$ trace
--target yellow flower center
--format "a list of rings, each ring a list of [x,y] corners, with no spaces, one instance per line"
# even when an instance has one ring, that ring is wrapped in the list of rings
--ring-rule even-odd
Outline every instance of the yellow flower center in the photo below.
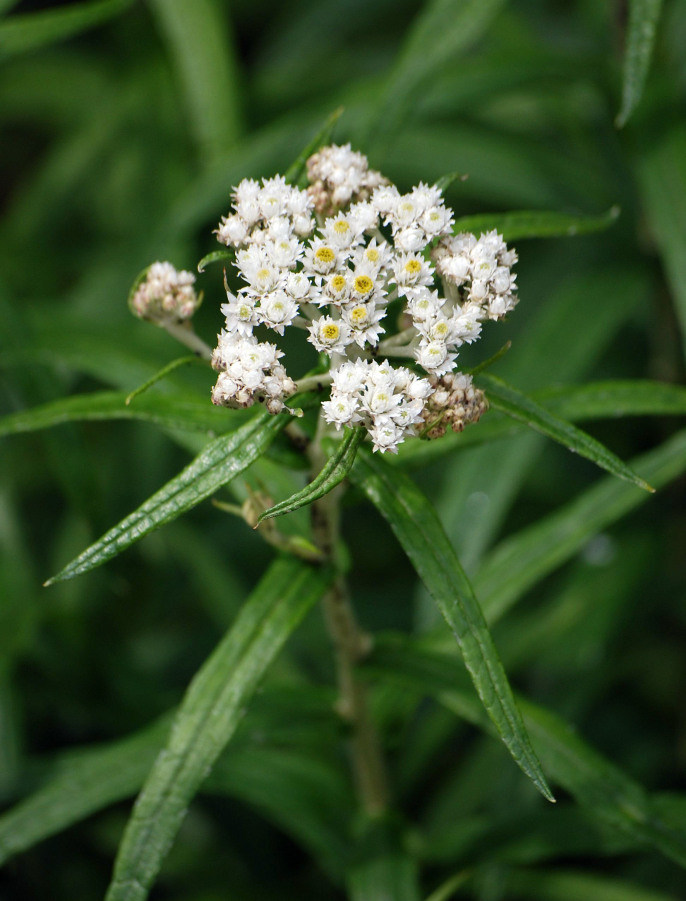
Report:
[[[417,258],[413,258],[408,260],[404,267],[405,271],[413,275],[418,274],[421,270],[421,263]]]
[[[340,331],[339,327],[333,323],[328,323],[322,327],[321,331],[321,335],[322,339],[329,341],[334,341],[339,338]]]
[[[315,259],[322,263],[333,263],[335,259],[335,253],[333,249],[326,246],[321,246],[315,253]]]
[[[331,278],[330,283],[331,287],[334,292],[339,293],[344,290],[346,284],[346,280],[344,276],[339,273]]]
[[[266,268],[261,268],[263,269],[258,270],[256,277],[259,282],[264,282],[269,280],[270,276],[270,270]]]
[[[339,220],[334,223],[334,231],[341,235],[347,234],[350,230],[350,224],[345,220]]]
[[[436,324],[433,331],[437,336],[441,336],[445,335],[449,331],[447,323],[445,321],[441,321]]]
[[[368,317],[367,308],[363,305],[359,305],[354,308],[350,314],[350,318],[353,324],[360,325],[366,322]]]
[[[360,294],[367,294],[373,289],[373,281],[368,275],[360,275],[355,278],[354,285],[355,290]]]
[[[375,263],[379,260],[379,251],[375,248],[368,248],[365,255],[368,260]]]

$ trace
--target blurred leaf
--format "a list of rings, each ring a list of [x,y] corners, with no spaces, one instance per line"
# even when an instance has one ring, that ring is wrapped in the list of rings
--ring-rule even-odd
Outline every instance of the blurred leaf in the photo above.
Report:
[[[114,420],[122,419],[147,421],[166,428],[198,431],[207,433],[231,431],[246,420],[244,412],[217,408],[201,397],[155,394],[137,395],[130,404],[126,405],[127,394],[123,392],[98,392],[72,396],[0,418],[0,437],[48,428],[67,422]]]
[[[176,715],[167,747],[158,757],[138,799],[119,849],[107,901],[140,901],[145,898],[176,835],[190,802],[215,761],[232,736],[241,717],[243,707],[250,699],[262,677],[292,631],[325,590],[331,575],[327,570],[311,568],[294,558],[279,558],[272,565],[246,603],[234,625],[195,676]]]
[[[505,241],[509,241],[528,238],[570,237],[602,231],[613,225],[620,215],[620,208],[614,205],[607,213],[597,216],[588,216],[574,215],[557,212],[525,211],[502,213],[489,213],[462,217],[456,220],[453,226],[453,233],[469,232],[479,234],[495,229],[502,235]]]
[[[502,616],[505,611],[532,586],[579,551],[590,538],[634,508],[648,500],[650,496],[636,491],[630,486],[610,478],[602,481],[562,508],[501,542],[485,560],[475,580],[475,586],[486,617],[491,622]],[[659,488],[683,473],[686,468],[686,431],[681,431],[655,450],[635,460],[635,468]]]
[[[305,488],[283,501],[270,508],[260,515],[258,524],[267,519],[292,512],[313,502],[328,493],[344,480],[354,463],[358,448],[367,433],[363,428],[345,429],[345,435],[337,444],[334,452],[320,472]]]
[[[334,127],[343,113],[343,108],[340,107],[330,114],[324,124],[314,137],[299,154],[296,159],[289,167],[286,171],[284,176],[287,182],[294,185],[298,185],[306,174],[306,166],[308,158],[323,146],[330,143]]]
[[[395,824],[387,820],[378,820],[365,823],[357,842],[357,848],[353,856],[353,862],[346,873],[349,898],[353,901],[420,901],[417,867],[416,863],[403,847],[403,838]]]
[[[164,380],[166,377],[177,369],[191,363],[200,362],[199,358],[195,355],[191,355],[176,359],[167,364],[142,384],[129,393],[125,400],[126,407],[130,405],[132,401],[160,381]]]
[[[662,260],[675,303],[676,313],[681,326],[682,346],[686,349],[686,127],[680,125],[672,130],[661,140],[650,144],[650,149],[639,168],[643,202],[656,240],[658,252]]]
[[[506,880],[506,888],[509,898],[516,899],[521,898],[527,901],[534,897],[538,901],[578,901],[582,898],[586,901],[677,901],[676,897],[650,888],[644,888],[615,877],[575,871],[514,870],[508,873]]]
[[[486,388],[489,402],[493,407],[522,422],[549,438],[560,443],[573,453],[578,453],[619,478],[629,482],[648,491],[654,490],[602,444],[574,426],[554,416],[530,398],[494,376],[481,374],[478,379]]]
[[[68,38],[102,23],[124,11],[127,7],[133,4],[133,0],[99,0],[99,2],[75,3],[63,9],[51,10],[12,16],[0,23],[0,60]]]
[[[629,19],[623,70],[622,101],[620,110],[615,121],[616,126],[623,128],[641,99],[651,60],[658,22],[662,6],[662,0],[629,0]]]
[[[117,555],[145,535],[195,506],[247,468],[265,452],[271,442],[287,423],[290,417],[284,415],[274,416],[265,411],[228,436],[221,436],[210,442],[194,461],[137,509],[109,531],[57,574],[46,582],[46,586],[89,571]]]
[[[184,0],[148,0],[166,39],[185,94],[187,108],[197,141],[203,154],[209,162],[221,157],[243,132],[242,95],[239,74],[226,4],[220,4],[213,0],[195,0],[191,5]]]
[[[464,870],[455,874],[438,887],[431,895],[427,897],[426,901],[447,901],[456,895],[458,889],[462,887],[465,883],[469,881],[472,875],[472,871]]]
[[[686,862],[686,831],[683,826],[675,827],[662,816],[659,806],[641,787],[582,740],[574,730],[552,712],[519,696],[517,700],[538,753],[552,779],[569,792],[584,809],[642,845],[648,844],[683,866]],[[460,688],[459,662],[446,655],[432,652],[418,642],[397,637],[377,641],[368,665],[375,674],[401,678],[415,688],[421,687],[460,717],[475,725],[493,732],[493,726],[484,715],[483,709],[468,691]]]
[[[83,749],[66,753],[55,763],[47,781],[31,795],[0,817],[0,864],[44,839],[59,832],[110,804],[131,796],[138,790],[155,759],[169,730],[170,717],[166,717],[147,728],[122,740],[99,747]]]
[[[377,141],[390,141],[395,131],[412,112],[422,89],[451,61],[461,56],[482,37],[504,5],[505,0],[433,0],[423,6],[413,22],[385,89],[377,106],[370,129]]]
[[[326,762],[315,755],[311,749],[290,749],[248,746],[229,751],[220,757],[205,786],[206,791],[241,799],[257,808],[312,853],[329,872],[339,877],[349,849],[347,832],[354,815],[354,793],[343,773],[342,761]]]
[[[359,454],[353,472],[353,480],[386,519],[410,560],[440,609],[456,638],[464,661],[483,704],[503,741],[518,765],[548,800],[553,799],[519,714],[506,676],[472,588],[431,504],[406,476],[365,454]]]

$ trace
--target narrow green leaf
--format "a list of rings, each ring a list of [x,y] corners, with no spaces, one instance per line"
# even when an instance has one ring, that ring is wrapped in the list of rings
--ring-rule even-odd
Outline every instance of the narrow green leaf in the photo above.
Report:
[[[579,871],[551,870],[532,869],[528,871],[522,870],[509,871],[506,878],[507,898],[528,901],[534,897],[537,901],[578,901],[582,898],[586,901],[678,901],[674,895],[667,895],[660,891],[639,886],[614,877]]]
[[[125,400],[127,406],[137,397],[141,395],[158,382],[164,379],[169,374],[182,366],[199,361],[195,355],[175,359],[162,368],[150,378],[141,385],[128,394]]]
[[[586,743],[563,720],[544,708],[518,696],[518,703],[538,754],[552,779],[570,793],[584,809],[641,845],[648,844],[682,865],[686,864],[686,831],[682,825],[675,826],[662,814],[659,802],[646,793],[643,788]],[[494,731],[482,708],[466,689],[460,687],[461,672],[458,661],[447,655],[433,651],[404,636],[390,639],[378,638],[371,656],[365,666],[375,673],[386,678],[393,675],[416,689],[420,687],[462,718],[481,728]]]
[[[67,422],[114,420],[121,419],[147,421],[166,428],[221,433],[235,429],[238,424],[245,422],[245,413],[214,407],[204,398],[196,398],[190,395],[185,396],[154,394],[136,397],[135,402],[127,406],[126,401],[129,395],[123,392],[97,392],[90,394],[74,395],[0,418],[0,437],[48,428]]]
[[[650,149],[638,169],[643,201],[647,215],[672,293],[675,309],[681,330],[682,346],[686,354],[686,127],[680,123],[662,138],[648,143]]]
[[[132,513],[110,530],[56,575],[46,582],[46,586],[79,575],[98,566],[120,553],[133,543],[160,526],[171,521],[206,498],[223,485],[235,477],[263,454],[278,433],[289,422],[286,415],[273,416],[265,411],[228,436],[221,436],[210,442],[198,456],[179,474]]]
[[[140,788],[158,753],[169,730],[170,717],[165,718],[134,735],[106,746],[71,751],[60,758],[46,783],[26,799],[5,813],[0,818],[0,864],[50,836],[56,834],[108,805],[131,796]]]
[[[465,181],[467,177],[465,174],[458,172],[451,172],[441,177],[436,181],[435,186],[444,194],[448,187],[456,181]]]
[[[337,445],[335,451],[315,478],[305,488],[267,510],[259,517],[258,524],[267,519],[292,512],[315,501],[331,491],[347,476],[354,462],[357,451],[365,435],[365,430],[361,428],[347,429],[343,438]]]
[[[629,20],[623,70],[622,101],[620,110],[614,123],[620,128],[624,126],[641,99],[651,60],[658,22],[662,6],[662,0],[629,0]]]
[[[431,504],[409,478],[366,454],[359,454],[353,471],[353,479],[386,519],[456,637],[463,659],[482,702],[502,739],[515,761],[548,800],[553,799],[514,700],[509,684],[473,590]]]
[[[475,234],[484,233],[495,229],[508,241],[530,238],[570,237],[602,231],[613,225],[620,215],[620,208],[614,205],[608,212],[597,216],[574,215],[557,212],[525,211],[480,214],[458,218],[453,225],[453,233],[471,232]]]
[[[218,262],[224,264],[232,262],[235,260],[235,252],[232,250],[227,250],[221,249],[209,253],[202,258],[197,265],[198,272],[203,273],[208,266]]]
[[[513,418],[524,423],[547,437],[558,442],[573,452],[578,453],[612,474],[650,492],[654,490],[602,444],[571,424],[554,416],[532,399],[493,376],[482,374],[480,380],[487,390],[487,395],[490,405]]]
[[[579,551],[589,539],[636,507],[648,500],[650,496],[635,491],[628,485],[613,478],[606,478],[560,510],[505,540],[486,558],[475,580],[475,586],[487,619],[492,623],[501,616],[532,586]],[[686,430],[678,433],[655,450],[635,460],[635,468],[659,488],[682,474],[686,469]]]
[[[642,415],[686,415],[686,388],[682,386],[644,380],[594,382],[586,385],[553,387],[532,393],[531,397],[555,416],[572,421],[579,421]],[[457,450],[515,435],[526,427],[506,416],[493,411],[475,426],[457,434],[451,433],[436,441],[406,442],[401,445],[398,456],[388,461],[395,465],[415,467],[441,457],[451,455]]]
[[[132,4],[134,0],[99,0],[99,2],[81,3],[74,3],[62,9],[11,16],[0,23],[0,60],[65,39],[98,25],[119,14]]]
[[[242,92],[239,86],[238,66],[229,27],[229,19],[224,11],[227,5],[211,0],[195,0],[191,5],[184,0],[151,0],[151,6],[167,43],[184,92],[191,125],[197,142],[207,161],[211,163],[222,157],[243,132],[241,101]]]
[[[244,706],[250,699],[263,675],[290,634],[326,588],[331,574],[326,570],[312,568],[293,558],[279,558],[270,568],[243,608],[235,624],[195,676],[176,715],[167,747],[159,756],[136,803],[118,853],[107,901],[141,901],[145,898],[174,839],[190,802],[219,755],[234,733]]]
[[[448,901],[456,895],[457,891],[471,879],[473,872],[469,870],[464,870],[455,874],[438,887],[425,901]]]
[[[504,0],[434,0],[422,6],[409,31],[405,44],[398,57],[385,90],[381,96],[371,124],[372,136],[385,140],[392,138],[394,133],[415,108],[422,89],[450,62],[457,59],[485,33],[504,4]]]
[[[309,157],[313,154],[321,147],[326,145],[330,142],[334,127],[343,112],[343,108],[339,107],[334,112],[329,115],[324,124],[314,137],[306,146],[287,170],[284,177],[288,183],[298,185],[306,174],[306,164]]]

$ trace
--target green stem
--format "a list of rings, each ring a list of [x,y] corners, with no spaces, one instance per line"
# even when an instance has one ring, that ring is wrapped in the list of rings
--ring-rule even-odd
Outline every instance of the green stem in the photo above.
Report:
[[[337,710],[350,727],[352,764],[360,804],[369,816],[379,816],[388,808],[387,778],[378,735],[370,714],[364,684],[356,676],[356,666],[370,652],[371,640],[359,627],[351,605],[343,572],[339,569],[336,581],[322,600],[326,624],[335,649],[339,695]],[[339,502],[345,486],[341,485],[311,505],[313,536],[315,543],[326,559],[336,563],[339,528]],[[312,477],[318,473],[327,460],[320,444],[327,424],[321,416],[317,434],[308,451],[312,466]]]
[[[191,350],[196,355],[204,359],[210,360],[212,357],[212,349],[190,328],[184,324],[172,321],[166,321],[161,323],[162,327],[173,337]]]

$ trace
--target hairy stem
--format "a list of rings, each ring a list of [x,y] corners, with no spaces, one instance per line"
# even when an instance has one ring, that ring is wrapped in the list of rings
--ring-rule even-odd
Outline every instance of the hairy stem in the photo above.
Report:
[[[351,605],[344,576],[340,569],[336,581],[323,600],[325,621],[335,649],[339,695],[337,707],[339,713],[350,726],[352,764],[360,803],[367,814],[377,816],[386,810],[388,803],[387,779],[378,736],[370,715],[364,684],[356,676],[356,666],[370,649],[370,639],[359,627]],[[311,505],[314,542],[326,558],[336,563],[336,550],[339,526],[339,504],[343,486],[338,487]],[[324,420],[320,418],[320,429],[309,450],[313,476],[317,474],[325,463],[325,456],[320,446]]]
[[[170,335],[190,349],[193,353],[202,358],[209,360],[212,358],[212,350],[193,330],[183,323],[174,322],[170,320],[162,323],[162,326]]]

